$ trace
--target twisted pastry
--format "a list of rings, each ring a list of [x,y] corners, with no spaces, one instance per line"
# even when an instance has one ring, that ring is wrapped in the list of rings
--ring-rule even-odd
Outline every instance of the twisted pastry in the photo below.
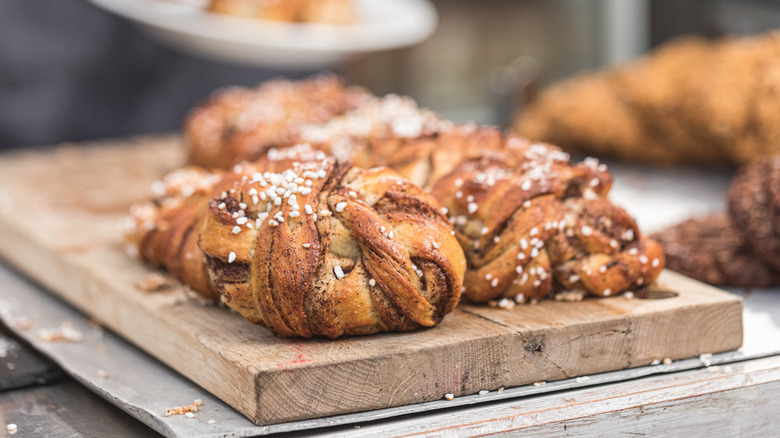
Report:
[[[368,92],[358,87],[346,87],[338,77],[331,75],[318,75],[302,81],[296,82],[279,79],[266,82],[253,89],[234,87],[219,90],[213,94],[207,102],[192,110],[184,124],[184,135],[188,148],[191,163],[206,168],[227,168],[238,162],[263,156],[271,145],[292,143],[299,128],[304,125],[322,123],[359,106],[372,97]]]
[[[464,282],[466,297],[473,301],[480,302],[498,298],[511,298],[520,303],[545,297],[556,289],[579,290],[598,296],[608,296],[646,284],[655,279],[662,269],[663,256],[659,244],[640,236],[636,224],[626,212],[605,199],[612,183],[611,175],[594,159],[570,166],[568,155],[551,145],[537,144],[515,137],[506,139],[505,150],[482,157],[465,161],[448,175],[435,183],[431,191],[448,209],[469,262],[469,268]]]
[[[593,159],[572,166],[567,155],[553,145],[532,143],[520,137],[506,136],[497,129],[469,124],[455,125],[424,109],[419,109],[412,99],[392,95],[373,99],[356,109],[322,124],[302,126],[298,131],[298,140],[310,142],[314,149],[364,167],[386,165],[427,190],[446,207],[468,261],[465,296],[473,301],[482,302],[498,298],[514,298],[519,302],[541,298],[552,292],[573,289],[599,296],[613,295],[636,287],[641,288],[654,280],[663,268],[663,253],[656,242],[641,236],[635,222],[622,210],[605,200],[613,180],[605,167]],[[273,148],[268,153],[278,155],[286,152]]]
[[[131,241],[139,243],[141,255],[154,252],[144,246],[157,239],[162,242],[171,235],[156,229],[168,223],[187,223],[186,228],[193,230],[199,225],[199,273],[205,268],[208,284],[206,296],[222,296],[226,304],[253,322],[267,326],[280,336],[324,336],[335,338],[343,335],[368,334],[383,331],[406,331],[435,325],[454,308],[460,298],[465,261],[451,227],[432,196],[387,169],[358,169],[311,151],[307,154],[299,148],[252,163],[245,163],[215,178],[211,173],[203,185],[212,187],[211,196],[202,196],[199,191],[182,201],[175,197],[168,208],[164,200],[154,212],[135,215],[141,235],[131,234]],[[165,258],[164,267],[174,266],[183,251],[175,250]]]

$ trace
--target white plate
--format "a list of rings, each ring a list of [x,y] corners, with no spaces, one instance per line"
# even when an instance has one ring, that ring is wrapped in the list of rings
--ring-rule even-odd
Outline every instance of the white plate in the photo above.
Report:
[[[248,65],[269,66],[283,68],[308,69],[330,66],[355,54],[398,48],[420,43],[430,36],[436,28],[437,16],[435,9],[427,0],[356,0],[357,18],[355,23],[346,25],[285,23],[229,16],[203,11],[203,0],[88,0],[96,5],[135,22],[163,42],[177,49],[212,59]]]

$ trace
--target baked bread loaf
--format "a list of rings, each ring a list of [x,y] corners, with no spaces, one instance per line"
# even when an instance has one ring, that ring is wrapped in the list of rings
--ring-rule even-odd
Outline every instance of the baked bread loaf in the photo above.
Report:
[[[759,156],[780,152],[780,51],[780,31],[763,35],[745,38],[727,38],[711,41],[698,38],[681,38],[662,46],[645,57],[628,64],[572,78],[545,90],[517,118],[515,129],[520,135],[557,144],[567,150],[657,164],[690,164],[724,166],[739,166]]]
[[[373,97],[361,87],[346,87],[338,76],[323,74],[298,82],[279,79],[266,82],[254,88],[232,87],[218,90],[203,104],[190,111],[183,129],[191,164],[207,168],[227,168],[243,160],[250,160],[264,156],[269,147],[280,144],[294,144],[297,137],[298,129],[303,125],[324,123],[336,116],[356,108]]]
[[[187,283],[207,297],[221,296],[225,303],[251,321],[266,326],[281,336],[323,336],[334,338],[344,335],[368,334],[383,331],[404,331],[433,326],[454,309],[460,297],[466,262],[449,222],[432,196],[385,168],[358,169],[314,151],[297,148],[220,173],[186,170],[165,178],[158,202],[134,209],[135,226],[128,236],[143,259],[172,270],[191,259],[191,267],[178,277],[186,282],[195,277],[188,272],[206,273],[206,282]],[[169,187],[181,178],[181,172],[188,172],[187,178],[199,175],[205,180],[186,184],[196,190]],[[186,249],[178,248],[186,241]]]
[[[741,169],[733,181],[728,194],[729,211],[733,222],[737,228],[742,234],[749,248],[756,257],[764,260],[776,270],[780,271],[780,155],[774,155],[759,159]]]
[[[706,283],[718,286],[753,287],[767,287],[780,284],[780,276],[771,269],[766,263],[769,259],[758,257],[752,253],[742,234],[731,222],[730,218],[725,213],[702,218],[690,219],[654,234],[653,238],[659,241],[663,247],[666,255],[667,268]]]
[[[338,24],[347,24],[353,22],[356,17],[352,0],[212,0],[206,9],[213,12],[245,17],[286,22],[304,22]]]

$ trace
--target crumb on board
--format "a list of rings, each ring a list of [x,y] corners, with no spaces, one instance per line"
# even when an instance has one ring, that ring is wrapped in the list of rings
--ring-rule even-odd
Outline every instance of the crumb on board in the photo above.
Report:
[[[12,423],[9,424],[8,423],[6,428],[8,432],[16,432],[18,428],[16,424]]]
[[[661,360],[657,359],[654,359],[650,364],[651,366],[655,366],[661,364]]]
[[[711,364],[712,354],[710,353],[706,353],[699,356],[699,359],[702,365],[706,366],[704,367],[709,367]]]
[[[100,378],[104,379],[108,379],[109,377],[109,376],[104,370],[100,369],[97,370],[97,374]]]
[[[489,391],[487,390],[480,390],[479,393],[479,395],[485,395],[489,393]]]
[[[77,329],[71,321],[63,321],[59,328],[47,329],[39,329],[37,334],[40,341],[45,342],[53,342],[64,341],[74,343],[81,342],[83,339],[83,333]]]
[[[446,393],[444,397],[446,400],[450,401],[454,400],[455,397],[454,394],[450,393]]]
[[[217,422],[213,419],[210,419],[206,422],[209,424],[214,424]]]
[[[164,416],[167,417],[174,415],[181,415],[183,414],[190,418],[193,418],[195,412],[199,412],[200,408],[204,403],[201,399],[196,399],[192,404],[185,406],[180,406],[173,408],[164,410]]]
[[[554,300],[560,302],[579,302],[583,301],[586,295],[586,291],[579,289],[573,290],[568,290],[560,292],[554,295]]]
[[[496,391],[500,393],[504,391],[505,388],[503,387],[501,387]]]
[[[576,382],[579,383],[581,383],[590,380],[590,377],[588,376],[580,376],[576,378]]]
[[[546,382],[544,381],[538,381],[533,383],[533,386],[541,386],[546,384]]]
[[[673,362],[671,358],[667,357],[663,359],[663,364],[669,366],[667,365],[671,365]]]
[[[150,273],[144,279],[135,283],[135,288],[142,292],[160,292],[168,290],[172,287],[167,281],[161,274],[157,273]]]

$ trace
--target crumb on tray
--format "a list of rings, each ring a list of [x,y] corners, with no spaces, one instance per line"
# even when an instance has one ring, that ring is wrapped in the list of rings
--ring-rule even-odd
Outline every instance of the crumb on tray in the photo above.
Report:
[[[173,408],[164,410],[164,416],[167,417],[174,415],[180,415],[184,414],[189,418],[194,418],[194,413],[199,412],[200,408],[204,403],[201,399],[196,399],[192,404],[185,406],[180,406]]]
[[[72,322],[68,321],[63,321],[59,328],[47,329],[42,329],[38,330],[38,339],[43,342],[53,342],[64,341],[74,343],[81,342],[83,339],[83,333],[76,328]]]

